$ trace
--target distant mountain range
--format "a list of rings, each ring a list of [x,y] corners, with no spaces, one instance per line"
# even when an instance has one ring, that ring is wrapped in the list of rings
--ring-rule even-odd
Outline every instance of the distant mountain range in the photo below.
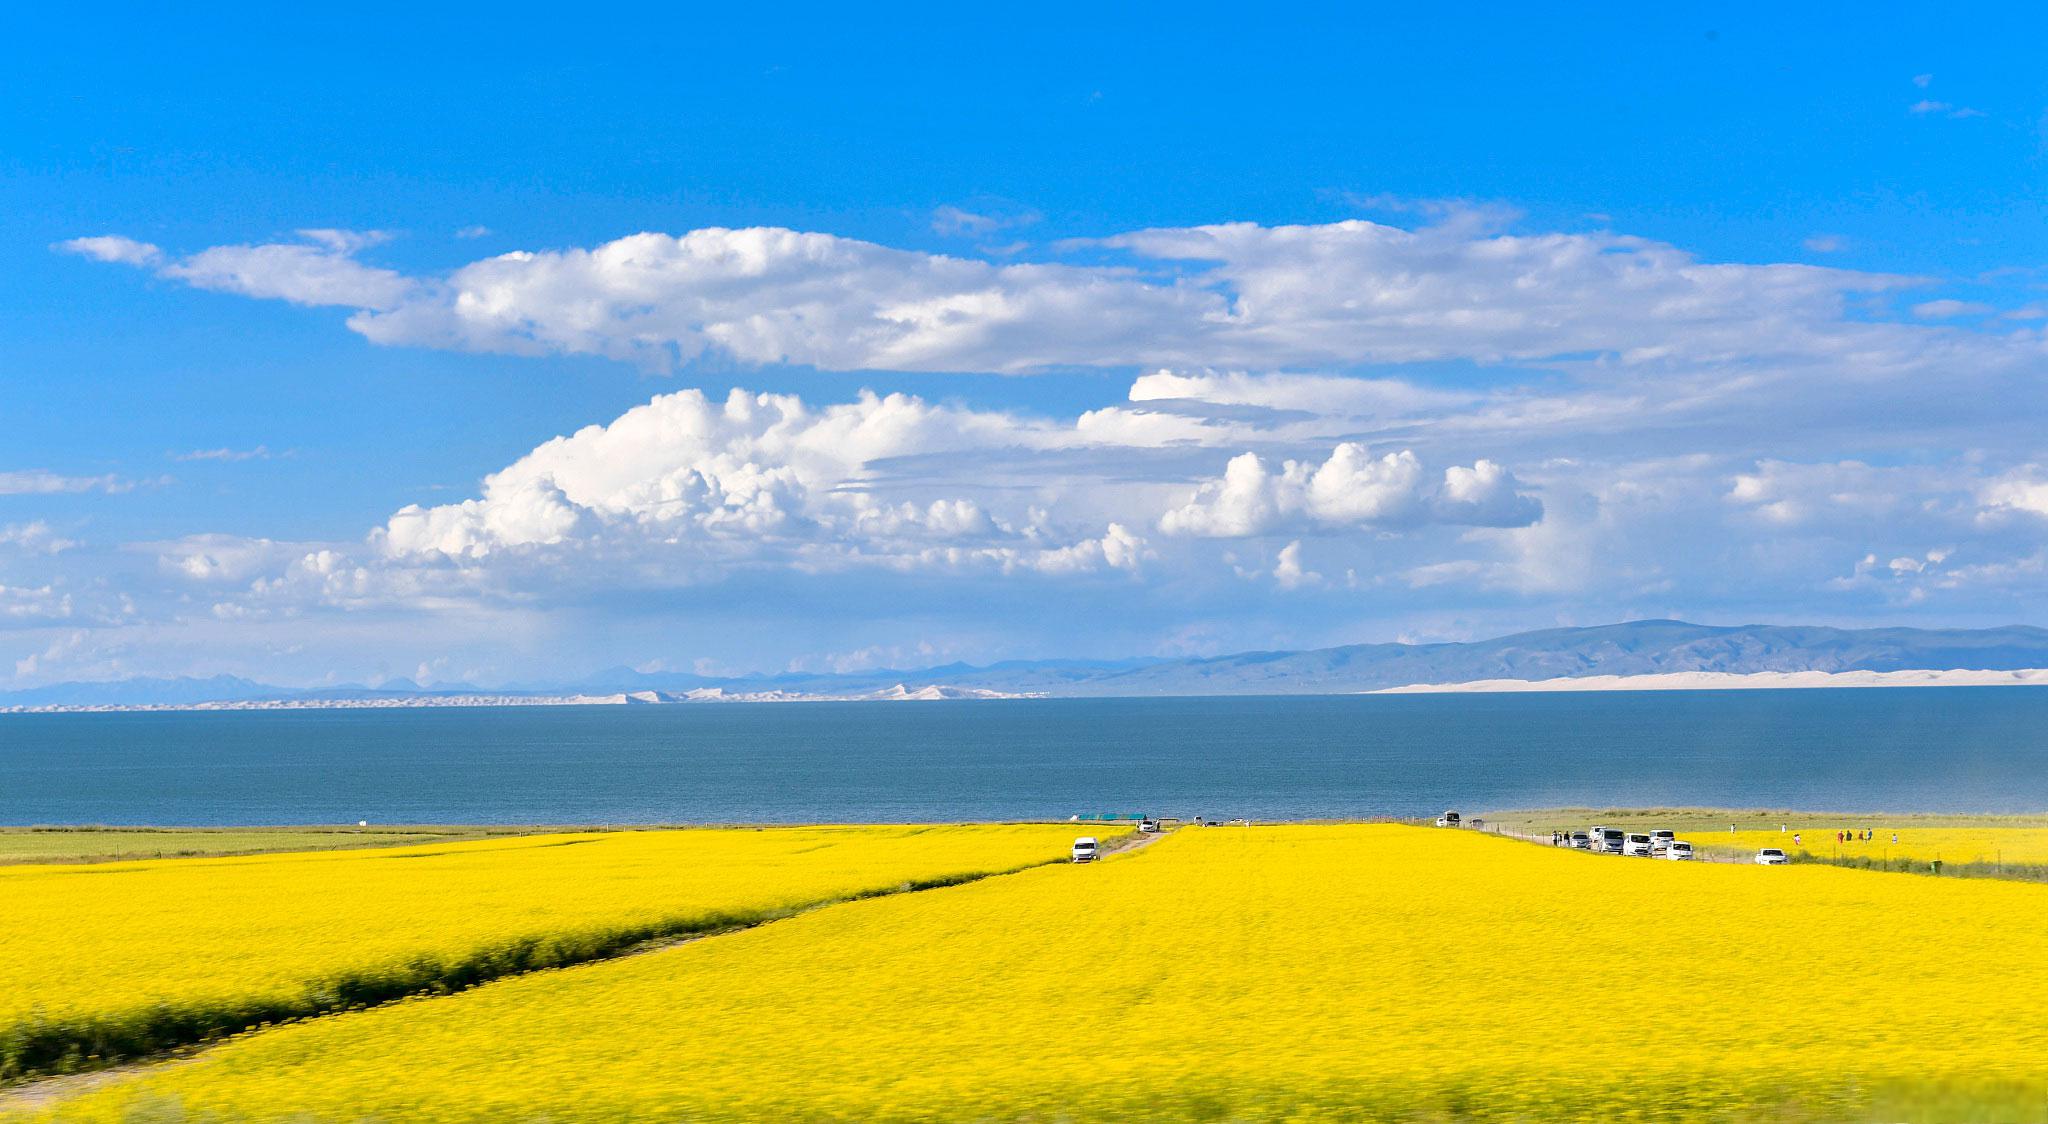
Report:
[[[954,697],[988,694],[1083,697],[1354,693],[1409,685],[1683,673],[1833,672],[1931,670],[2012,670],[2048,668],[2048,630],[2024,626],[1977,629],[1845,629],[1805,626],[1706,626],[1677,621],[1650,620],[1595,627],[1550,629],[1476,642],[1424,644],[1368,644],[1302,651],[1249,652],[1210,658],[1109,661],[1051,660],[846,673],[719,677],[613,669],[566,682],[488,688],[465,684],[424,687],[402,680],[373,687],[285,688],[229,676],[66,683],[0,694],[0,706],[22,708],[178,706],[260,701],[303,705],[429,702],[435,699],[556,699],[654,692],[664,697]]]

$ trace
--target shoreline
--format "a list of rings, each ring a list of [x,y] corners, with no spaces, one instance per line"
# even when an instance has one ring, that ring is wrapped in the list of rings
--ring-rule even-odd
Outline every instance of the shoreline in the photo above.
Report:
[[[749,703],[804,703],[1139,699],[1305,698],[1443,694],[1772,690],[2048,686],[2048,667],[2008,670],[1964,669],[1923,669],[1888,671],[1773,671],[1744,673],[1695,671],[1634,675],[1590,675],[1536,680],[1503,678],[1453,682],[1405,684],[1359,691],[1254,692],[1178,695],[1066,695],[941,685],[911,688],[903,684],[864,694],[814,694],[788,691],[732,692],[719,687],[681,692],[652,691],[543,695],[476,693],[357,698],[279,698],[199,701],[187,703],[78,703],[0,706],[0,715],[500,708],[551,707],[630,707]]]
[[[1988,670],[1969,669],[1825,672],[1821,671],[1773,671],[1746,673],[1692,671],[1638,675],[1601,675],[1538,680],[1492,679],[1452,683],[1416,684],[1378,689],[1361,693],[1377,695],[1418,694],[1758,690],[1920,688],[2006,686],[2048,686],[2048,669]]]
[[[731,692],[721,688],[704,688],[683,692],[644,690],[588,694],[520,694],[474,693],[336,698],[302,697],[212,700],[184,703],[80,703],[0,706],[0,714],[147,713],[394,709],[653,706],[746,703],[912,702],[1045,698],[1042,693],[1017,693],[936,684],[913,689],[899,683],[894,687],[863,694],[812,694],[775,690],[756,692]]]

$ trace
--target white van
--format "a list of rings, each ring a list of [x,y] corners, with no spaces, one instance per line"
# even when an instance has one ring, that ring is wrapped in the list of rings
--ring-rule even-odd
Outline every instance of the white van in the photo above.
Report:
[[[1694,851],[1693,846],[1690,842],[1679,840],[1673,840],[1663,850],[1662,857],[1668,860],[1679,861],[1689,861],[1694,859]]]
[[[1625,834],[1621,829],[1601,827],[1593,830],[1594,850],[1599,853],[1624,854]]]
[[[1651,835],[1640,833],[1627,833],[1622,853],[1627,856],[1638,857],[1651,857],[1653,850],[1652,839]]]
[[[1074,841],[1071,854],[1073,863],[1084,863],[1093,861],[1100,857],[1099,852],[1098,840],[1094,837],[1079,837]]]

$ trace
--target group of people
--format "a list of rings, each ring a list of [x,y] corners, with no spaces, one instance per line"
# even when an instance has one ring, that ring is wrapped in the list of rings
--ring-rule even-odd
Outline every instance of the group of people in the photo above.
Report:
[[[1860,831],[1849,830],[1835,832],[1837,844],[1861,841],[1866,842],[1874,840],[1876,833],[1868,828]],[[1800,833],[1793,833],[1794,846],[1803,845]],[[1895,845],[1898,843],[1898,835],[1894,830],[1890,837],[1890,842]]]

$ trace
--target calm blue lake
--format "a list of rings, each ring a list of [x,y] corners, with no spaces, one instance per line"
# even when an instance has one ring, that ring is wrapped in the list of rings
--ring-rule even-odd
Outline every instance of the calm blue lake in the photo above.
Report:
[[[697,705],[693,706],[0,716],[0,823],[130,824],[752,822],[973,820],[1119,812],[1267,819],[1433,814],[1447,806],[1475,810],[1552,805],[1688,804],[1863,811],[2047,811],[2048,691],[2020,687],[1595,694]]]

